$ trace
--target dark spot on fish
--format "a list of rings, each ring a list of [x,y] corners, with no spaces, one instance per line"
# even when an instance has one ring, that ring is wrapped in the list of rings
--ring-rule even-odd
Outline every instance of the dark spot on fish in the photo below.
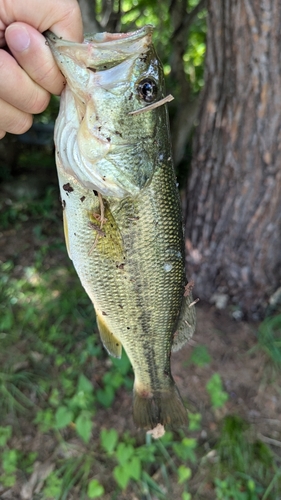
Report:
[[[84,202],[85,198],[85,196],[82,196],[80,199],[81,202]]]
[[[107,66],[105,65],[102,67],[105,69],[107,69]]]
[[[66,205],[66,204],[65,200],[62,200],[62,208],[64,209]]]
[[[120,346],[118,345],[120,344],[116,343],[116,347]]]
[[[122,137],[122,133],[116,130],[115,133],[117,135],[121,137]]]
[[[85,68],[95,73],[97,70],[96,68],[89,67]]]
[[[74,236],[76,236],[76,233],[74,233]]]
[[[63,185],[63,189],[68,193],[73,192],[74,190],[70,184],[71,183],[68,183]]]
[[[107,313],[103,311],[102,310],[102,315],[107,316]]]
[[[111,223],[110,224],[110,225],[113,229],[114,225]]]
[[[111,138],[109,137],[108,137],[105,139],[109,142],[111,142]]]
[[[98,129],[98,131],[101,131],[101,128],[103,127],[99,126]]]
[[[122,310],[123,308],[123,307],[120,303],[119,306]]]
[[[102,176],[102,180],[105,181],[106,180],[106,176]]]
[[[146,55],[148,54],[142,55],[144,54],[141,54],[140,61],[145,62],[146,62],[148,56]]]
[[[130,327],[127,327],[127,330],[130,330]]]
[[[98,196],[98,192],[95,190],[93,190],[94,195],[97,196]]]
[[[131,100],[133,96],[133,92],[131,92],[128,98],[128,100]]]
[[[123,269],[124,269],[125,264],[123,263],[119,264],[116,265],[117,268],[122,270]]]

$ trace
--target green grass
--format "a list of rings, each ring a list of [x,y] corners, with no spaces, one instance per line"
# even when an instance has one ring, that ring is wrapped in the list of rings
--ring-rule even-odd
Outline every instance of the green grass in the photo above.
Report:
[[[270,361],[277,369],[281,369],[281,313],[278,313],[265,319],[260,325],[258,331],[258,344],[261,349],[266,353]]]

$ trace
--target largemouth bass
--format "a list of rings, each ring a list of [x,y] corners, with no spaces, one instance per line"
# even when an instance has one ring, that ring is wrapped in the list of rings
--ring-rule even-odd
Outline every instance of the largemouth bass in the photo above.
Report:
[[[61,40],[50,32],[46,34],[52,53],[67,82],[61,97],[60,110],[55,129],[56,159],[63,210],[64,228],[67,248],[82,284],[93,303],[102,342],[110,355],[120,358],[123,345],[132,364],[135,375],[133,409],[134,421],[138,427],[149,429],[168,424],[176,427],[186,423],[186,411],[171,374],[170,361],[171,350],[177,350],[191,337],[195,326],[195,312],[189,287],[186,281],[184,265],[184,252],[181,209],[172,160],[167,112],[165,101],[163,70],[152,44],[152,26],[146,26],[140,30],[126,34],[114,34],[104,33],[86,37],[82,44]]]

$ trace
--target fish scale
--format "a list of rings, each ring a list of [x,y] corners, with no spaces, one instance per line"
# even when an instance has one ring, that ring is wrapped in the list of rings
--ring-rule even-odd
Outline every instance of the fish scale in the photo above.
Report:
[[[195,313],[191,294],[184,296],[186,282],[184,264],[184,250],[180,202],[171,156],[167,111],[165,104],[137,116],[129,115],[143,105],[140,95],[140,82],[153,82],[158,89],[155,100],[164,98],[163,72],[151,42],[151,26],[119,37],[118,42],[119,57],[117,54],[115,35],[105,34],[85,40],[83,45],[58,39],[51,33],[47,35],[53,53],[67,80],[67,85],[62,97],[55,133],[57,167],[63,208],[65,233],[68,252],[82,283],[96,310],[97,322],[103,344],[111,355],[121,357],[122,344],[132,364],[135,376],[133,414],[137,426],[149,429],[159,424],[178,426],[186,423],[186,412],[171,374],[170,363],[171,350],[176,350],[191,337],[195,326]],[[94,72],[88,68],[95,65],[95,56],[100,63],[105,44],[107,58],[111,45],[122,62],[110,60],[109,69],[104,67]],[[135,52],[129,52],[132,42]]]

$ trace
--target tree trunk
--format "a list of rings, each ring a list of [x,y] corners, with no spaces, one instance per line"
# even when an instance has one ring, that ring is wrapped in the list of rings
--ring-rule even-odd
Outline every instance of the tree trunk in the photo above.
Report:
[[[225,294],[231,303],[237,305],[250,318],[257,319],[262,316],[272,294],[280,287],[281,275],[281,54],[280,46],[281,28],[280,0],[208,0],[208,29],[205,79],[206,83],[199,118],[199,124],[195,138],[193,166],[188,191],[186,211],[187,276],[194,278],[196,292],[200,298],[210,301],[215,294]]]

